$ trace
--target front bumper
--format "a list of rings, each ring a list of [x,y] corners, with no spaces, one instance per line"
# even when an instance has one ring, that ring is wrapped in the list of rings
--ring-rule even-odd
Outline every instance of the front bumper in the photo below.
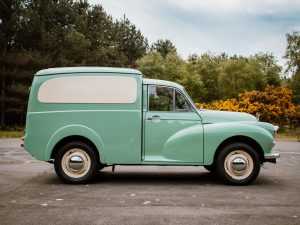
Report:
[[[271,152],[273,153],[267,153],[264,155],[265,161],[266,162],[276,163],[276,159],[280,157],[280,154],[276,152]]]

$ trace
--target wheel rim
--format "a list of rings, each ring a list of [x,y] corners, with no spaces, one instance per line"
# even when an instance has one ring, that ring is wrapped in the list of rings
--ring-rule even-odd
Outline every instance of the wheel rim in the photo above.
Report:
[[[61,161],[61,165],[64,172],[64,173],[70,177],[75,178],[80,178],[87,174],[89,171],[91,167],[91,160],[89,155],[83,150],[78,148],[74,148],[67,151],[64,155]]]
[[[254,165],[252,157],[246,152],[242,150],[236,150],[227,155],[224,162],[224,167],[227,174],[232,178],[237,180],[241,180],[246,178],[250,176],[253,171]]]

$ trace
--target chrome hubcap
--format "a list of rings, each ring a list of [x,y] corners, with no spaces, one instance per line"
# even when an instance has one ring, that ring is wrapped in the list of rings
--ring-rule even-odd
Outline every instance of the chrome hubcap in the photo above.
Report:
[[[78,171],[84,167],[84,161],[82,157],[78,155],[74,155],[76,156],[72,156],[68,161],[68,164],[69,168],[73,171]]]
[[[78,148],[74,148],[67,151],[64,155],[61,161],[61,165],[64,172],[64,173],[70,177],[75,178],[80,178],[87,174],[89,171],[91,167],[91,160],[89,155],[83,150]]]
[[[239,173],[243,173],[247,167],[248,165],[247,166],[247,162],[244,158],[240,157],[236,157],[231,163],[231,168],[234,172]]]
[[[251,175],[252,171],[253,171],[254,165],[252,158],[248,153],[242,150],[236,150],[227,155],[224,162],[224,167],[227,174],[234,179],[239,180],[245,179],[246,178]]]

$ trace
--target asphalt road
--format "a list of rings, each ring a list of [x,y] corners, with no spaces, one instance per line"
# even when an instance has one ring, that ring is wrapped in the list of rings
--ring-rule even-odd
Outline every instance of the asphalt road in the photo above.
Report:
[[[20,143],[19,139],[0,139],[0,225],[35,224],[67,225],[88,224],[86,225],[135,224],[140,225],[149,224],[153,225],[166,224],[218,224],[222,225],[229,224],[257,225],[276,224],[281,225],[300,224],[300,142],[279,142],[275,149],[282,154],[277,164],[266,163],[262,168],[259,177],[252,185],[240,187],[223,185],[218,178],[201,167],[165,167],[151,166],[145,167],[117,166],[115,173],[111,173],[111,168],[107,168],[100,172],[95,182],[87,185],[68,185],[61,182],[57,177],[51,164],[37,161],[19,147]]]

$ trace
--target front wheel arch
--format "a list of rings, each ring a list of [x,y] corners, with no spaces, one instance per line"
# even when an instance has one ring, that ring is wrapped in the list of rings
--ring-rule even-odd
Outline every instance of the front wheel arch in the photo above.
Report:
[[[244,136],[238,135],[240,136],[233,136],[223,141],[218,147],[215,153],[213,161],[213,165],[216,161],[218,156],[224,147],[234,143],[243,143],[248,145],[254,149],[257,153],[258,154],[260,159],[260,163],[263,164],[264,160],[264,152],[260,144],[250,137]]]

